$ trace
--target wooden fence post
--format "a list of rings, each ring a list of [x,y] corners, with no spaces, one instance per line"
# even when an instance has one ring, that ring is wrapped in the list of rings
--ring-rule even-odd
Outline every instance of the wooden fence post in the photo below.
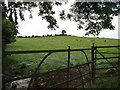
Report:
[[[67,76],[67,80],[69,80],[69,74],[70,62],[70,46],[68,46],[68,67],[67,65],[68,69]],[[67,84],[67,88],[69,88],[69,81]]]
[[[92,49],[92,53],[91,51],[92,57],[92,62],[91,69],[91,73],[92,83],[95,83],[95,64],[94,55],[94,51],[95,47],[94,49],[94,44],[93,42]]]

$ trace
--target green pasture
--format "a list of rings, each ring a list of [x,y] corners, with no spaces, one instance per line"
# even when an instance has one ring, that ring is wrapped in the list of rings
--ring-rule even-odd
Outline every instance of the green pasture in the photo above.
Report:
[[[68,49],[68,47],[69,45],[71,49],[80,49],[91,48],[93,42],[94,44],[95,42],[95,46],[109,46],[118,45],[118,40],[116,39],[97,38],[95,38],[80,37],[72,36],[54,36],[52,37],[46,37],[28,38],[16,38],[17,41],[14,43],[7,45],[6,51],[17,51],[41,50],[51,50],[64,49]],[[3,61],[4,67],[4,71],[5,75],[9,75],[13,76],[18,75],[29,74],[33,73],[38,64],[47,53],[37,53],[35,54],[17,54],[6,56],[4,62]],[[58,69],[62,68],[67,67],[67,52],[63,52],[58,53],[54,53],[49,56],[42,65],[40,69],[41,72],[44,72],[56,69]],[[71,62],[70,60],[71,66],[72,66],[80,64],[87,62],[86,59],[86,58],[83,53],[79,51],[80,52],[71,52]],[[113,48],[115,49],[99,49],[100,51],[113,52],[118,52],[118,48]],[[91,58],[91,52],[90,50],[88,51],[84,51],[86,52],[90,62]],[[99,62],[101,62],[100,60]]]
[[[118,45],[118,41],[117,39],[113,39],[99,38],[90,38],[84,37],[68,36],[55,36],[51,37],[47,37],[31,38],[16,38],[17,42],[10,44],[8,46],[6,50],[8,51],[12,51],[27,50],[48,50],[63,49],[67,49],[69,45],[72,48],[70,49],[86,48],[91,48],[93,42],[94,42],[96,46],[113,45]],[[106,39],[106,43],[105,41]]]

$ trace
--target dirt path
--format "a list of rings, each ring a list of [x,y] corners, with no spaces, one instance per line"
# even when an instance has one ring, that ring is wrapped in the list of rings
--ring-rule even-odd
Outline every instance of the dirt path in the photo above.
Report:
[[[56,88],[54,87],[61,88],[68,88],[66,87],[72,88],[77,86],[78,85],[83,84],[81,83],[86,82],[87,79],[88,81],[89,75],[89,70],[88,66],[74,66],[76,67],[69,68],[69,77],[68,74],[68,70],[67,68],[59,70],[50,71],[48,72],[42,73],[33,80],[32,85],[33,88]],[[32,78],[26,78],[28,79],[23,79],[14,81],[10,83],[8,83],[6,84],[7,88],[13,88],[11,87],[16,86],[16,88],[27,88],[30,80]],[[69,78],[69,84],[67,81]]]

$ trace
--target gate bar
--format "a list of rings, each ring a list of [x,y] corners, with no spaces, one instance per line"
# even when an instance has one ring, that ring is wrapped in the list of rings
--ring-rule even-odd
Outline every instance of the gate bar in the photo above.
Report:
[[[68,68],[67,77],[67,81],[69,81],[69,73],[70,63],[70,46],[68,46]],[[69,88],[69,82],[67,84],[67,88]]]
[[[95,66],[94,55],[94,51],[95,47],[94,46],[94,42],[93,44],[91,53],[92,57],[92,63],[91,67],[92,73],[92,83],[95,83]]]
[[[116,68],[105,56],[104,58],[104,55],[100,53],[97,49],[98,48],[95,49],[105,60],[113,66],[116,70],[120,72],[119,69]]]
[[[120,46],[97,46],[94,48],[109,48],[116,47],[120,47]]]
[[[120,58],[120,56],[115,56],[117,57],[107,57],[103,58],[105,57],[101,58],[97,58],[94,60],[99,60],[107,58],[105,59],[109,59],[118,58]]]
[[[49,52],[40,62],[34,72],[29,83],[27,90],[30,90],[31,85],[33,80],[34,79],[36,74],[38,70],[42,64],[46,59],[47,57],[53,53],[54,52]]]
[[[62,49],[60,50],[37,50],[23,51],[7,51],[4,53],[8,55],[11,54],[24,54],[37,53],[43,53],[56,52],[68,52],[68,49]],[[70,49],[70,51],[78,51],[87,50],[91,50],[91,48],[87,48],[89,49]]]

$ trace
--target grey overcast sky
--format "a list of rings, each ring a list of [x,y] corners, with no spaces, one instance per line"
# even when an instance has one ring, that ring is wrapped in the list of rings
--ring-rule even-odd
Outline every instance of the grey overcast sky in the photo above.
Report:
[[[59,19],[59,15],[58,15],[60,11],[64,9],[68,12],[69,12],[70,4],[71,6],[72,2],[68,2],[70,3],[62,6],[55,6],[54,5],[53,10],[55,10],[56,14],[54,15],[57,20],[57,22],[59,26],[59,28],[55,30],[51,30],[47,28],[48,22],[47,23],[44,19],[43,21],[41,17],[37,15],[38,10],[39,10],[38,8],[34,8],[33,11],[33,19],[29,19],[29,14],[27,10],[25,13],[25,21],[22,21],[19,19],[18,29],[20,34],[17,35],[20,36],[18,35],[25,36],[39,35],[40,36],[50,34],[54,35],[56,34],[60,34],[62,30],[66,30],[66,31],[68,35],[81,36],[85,36],[85,31],[83,30],[77,30],[77,24],[78,23],[67,20],[63,21],[64,20]],[[113,38],[118,38],[118,17],[114,17],[113,21],[113,25],[115,25],[115,30],[103,30],[98,37]],[[89,37],[94,37],[91,35],[89,35]],[[88,37],[87,35],[86,37]]]

